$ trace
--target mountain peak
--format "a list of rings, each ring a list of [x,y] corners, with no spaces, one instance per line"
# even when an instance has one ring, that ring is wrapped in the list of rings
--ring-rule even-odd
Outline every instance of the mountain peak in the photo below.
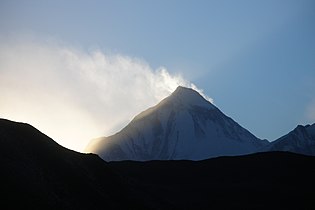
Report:
[[[158,104],[140,113],[124,128],[119,132],[111,136],[107,137],[101,139],[86,151],[98,154],[106,161],[133,160],[141,161],[152,160],[174,160],[178,159],[199,160],[224,155],[248,154],[256,151],[267,143],[262,142],[252,134],[223,113],[207,100],[200,95],[197,91],[190,88],[179,86],[173,93]]]
[[[194,105],[199,106],[214,108],[214,105],[213,105],[202,96],[201,96],[199,92],[193,89],[181,86],[178,86],[174,92],[167,98],[167,100],[173,102],[173,103],[182,105],[186,106],[190,106]]]
[[[173,93],[175,94],[187,92],[193,92],[197,94],[199,93],[191,88],[186,87],[182,86],[178,86],[174,92]]]
[[[184,108],[185,109],[193,106],[197,106],[205,108],[210,110],[211,109],[216,109],[216,107],[207,100],[200,95],[197,91],[190,88],[185,87],[181,86],[178,86],[174,92],[169,96],[164,99],[159,103],[157,105],[146,110],[137,115],[134,119],[137,120],[149,115],[154,112],[158,110],[164,109],[165,105],[171,105],[172,107],[176,107],[176,109],[180,108]]]

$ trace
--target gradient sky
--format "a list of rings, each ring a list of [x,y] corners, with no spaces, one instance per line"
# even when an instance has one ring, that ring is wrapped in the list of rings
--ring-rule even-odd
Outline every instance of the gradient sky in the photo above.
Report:
[[[204,1],[139,1],[135,0],[123,1],[58,1],[32,1],[0,0],[0,44],[9,43],[6,47],[10,47],[11,43],[21,43],[25,40],[42,43],[47,41],[60,45],[88,53],[94,50],[99,50],[105,54],[117,54],[143,61],[153,69],[157,69],[163,65],[171,75],[180,75],[186,80],[191,82],[204,91],[224,113],[231,117],[258,137],[273,140],[290,131],[298,124],[315,123],[315,0],[276,0]]]

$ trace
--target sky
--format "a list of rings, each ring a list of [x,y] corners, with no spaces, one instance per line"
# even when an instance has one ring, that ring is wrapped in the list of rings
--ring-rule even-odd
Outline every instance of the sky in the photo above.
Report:
[[[242,0],[152,1],[125,0],[113,1],[80,1],[0,0],[0,117],[30,123],[62,145],[81,152],[92,138],[111,135],[123,128],[135,115],[147,108],[154,105],[167,96],[179,85],[191,87],[197,90],[210,100],[222,111],[258,137],[272,141],[287,133],[299,124],[305,125],[315,122],[315,0]]]

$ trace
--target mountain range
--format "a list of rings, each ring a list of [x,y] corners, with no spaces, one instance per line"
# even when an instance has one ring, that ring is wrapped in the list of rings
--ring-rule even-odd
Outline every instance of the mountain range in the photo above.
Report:
[[[155,106],[139,114],[123,129],[115,135],[94,140],[90,144],[87,150],[96,154],[82,154],[63,147],[31,125],[0,119],[0,181],[1,207],[12,209],[276,209],[308,209],[314,207],[315,178],[315,125],[298,126],[286,135],[272,142],[259,139],[222,112],[214,105],[205,99],[197,92],[188,88],[178,87],[175,92]]]
[[[315,155],[315,124],[308,126],[300,126],[289,134],[271,143],[269,141],[259,139],[221,111],[213,104],[204,98],[196,91],[192,89],[179,86],[171,95],[163,100],[155,106],[150,108],[136,116],[128,125],[119,132],[111,136],[95,139],[90,142],[85,151],[98,154],[103,160],[110,161],[133,160],[137,161],[160,160],[201,160],[214,157],[242,155],[265,151],[287,151],[309,155]]]
[[[28,124],[14,122],[0,118],[0,180],[1,208],[12,209],[276,209],[310,209],[314,208],[315,180],[315,157],[302,155],[286,152],[266,152],[240,156],[221,157],[200,161],[175,160],[169,161],[148,161],[144,162],[124,161],[107,163],[94,154],[84,154],[72,151],[59,145],[55,141]]]

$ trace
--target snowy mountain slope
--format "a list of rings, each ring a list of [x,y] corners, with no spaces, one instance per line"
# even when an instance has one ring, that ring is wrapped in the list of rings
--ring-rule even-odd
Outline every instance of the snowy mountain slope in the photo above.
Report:
[[[276,140],[267,145],[264,151],[288,151],[301,154],[307,155],[311,155],[315,156],[315,122],[314,124],[305,126],[299,125],[293,130],[287,134]]]
[[[218,156],[247,154],[255,152],[268,143],[267,141],[262,141],[228,117],[212,104],[206,100],[197,92],[191,89],[182,87],[178,87],[171,95],[163,100],[157,105],[137,115],[124,129],[114,135],[98,139],[91,142],[85,151],[99,154],[103,159],[108,161],[129,160],[136,160],[140,161],[153,160],[176,160],[180,159],[199,160]]]

